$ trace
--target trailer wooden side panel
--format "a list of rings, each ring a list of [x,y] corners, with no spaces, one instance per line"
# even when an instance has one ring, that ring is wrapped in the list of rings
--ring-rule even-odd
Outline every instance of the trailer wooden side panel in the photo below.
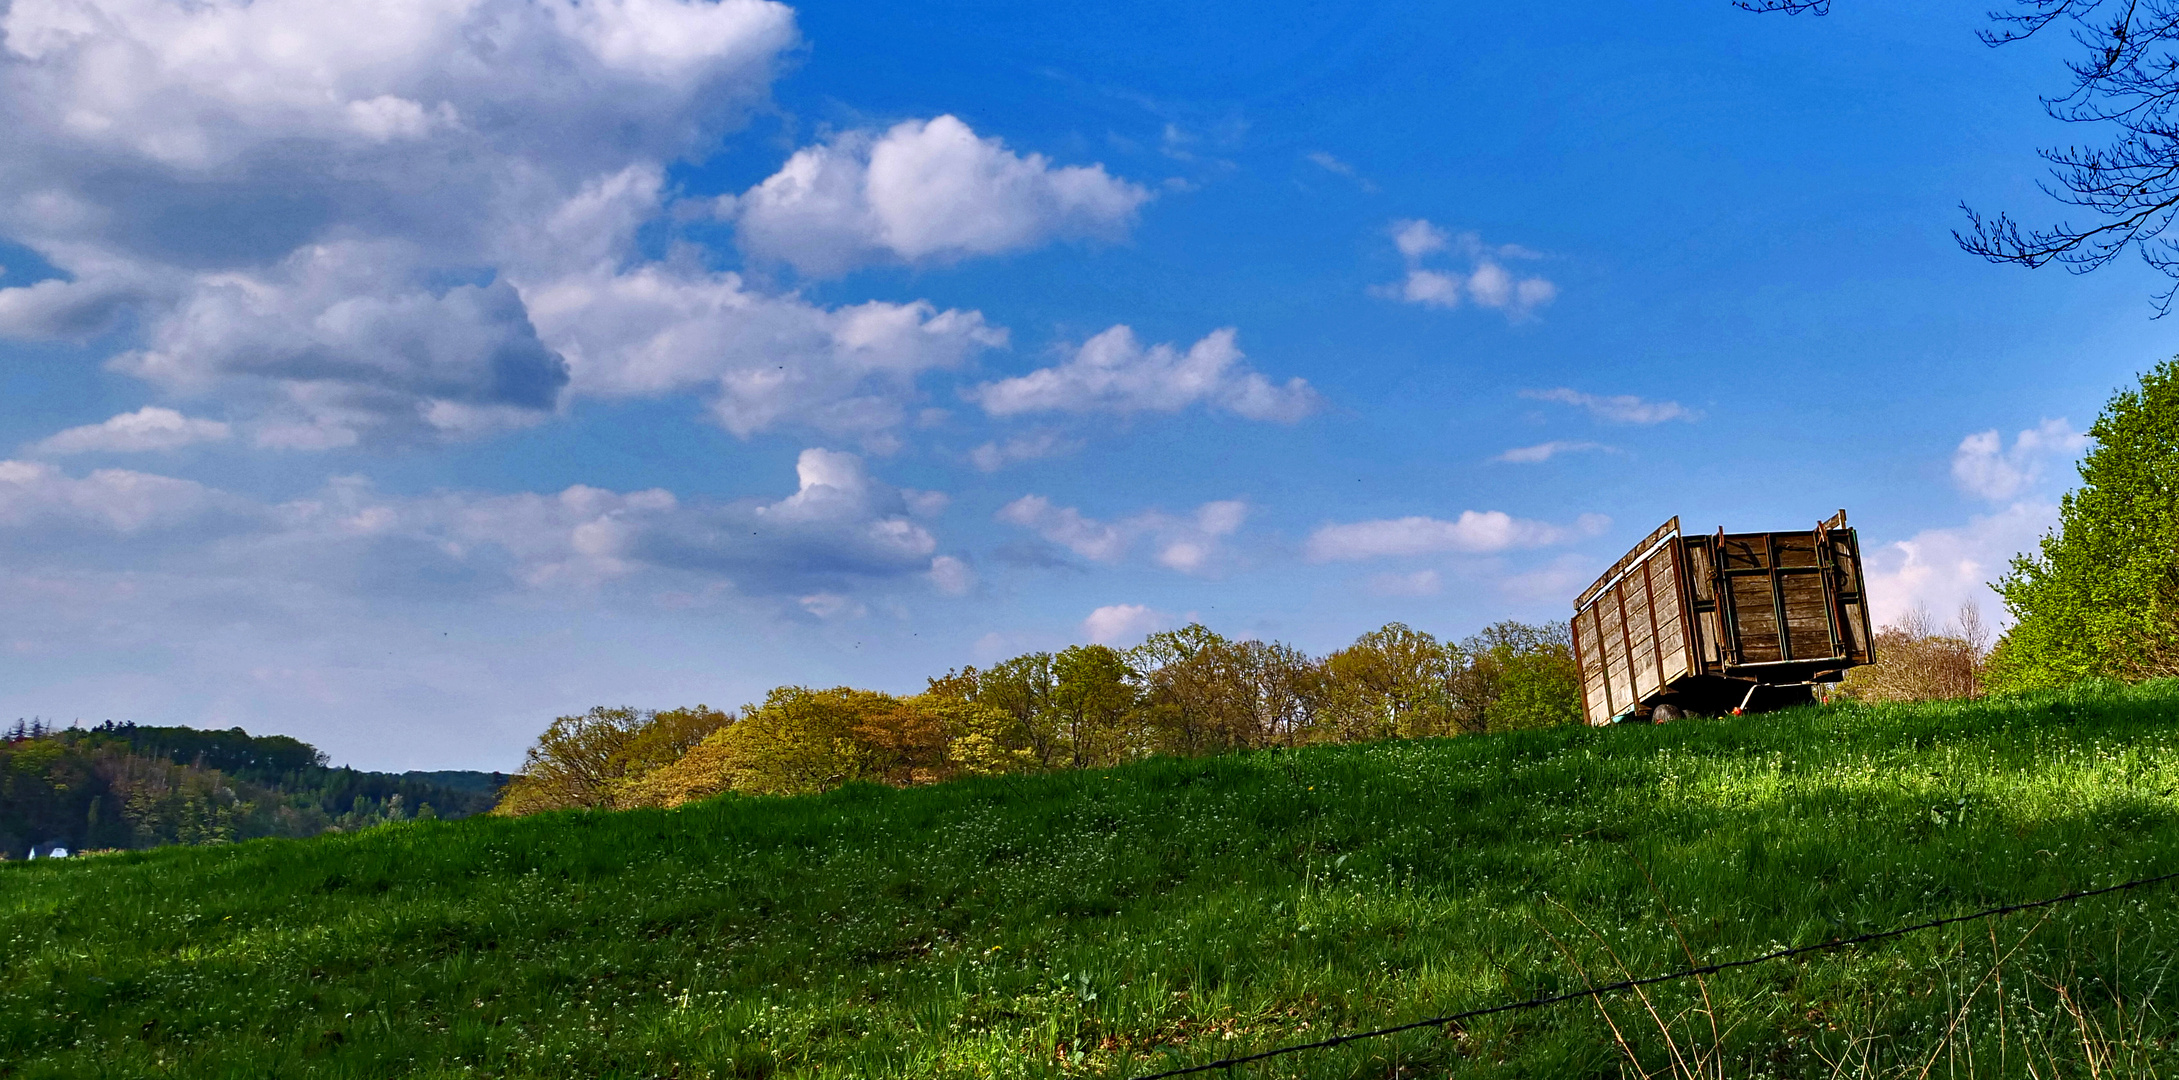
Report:
[[[1834,526],[1823,529],[1836,582],[1836,598],[1842,643],[1850,665],[1868,664],[1874,661],[1870,618],[1863,589],[1863,569],[1856,535],[1852,529]]]
[[[1592,724],[1607,723],[1662,692],[1671,682],[1692,673],[1683,560],[1678,545],[1676,520],[1656,532],[1615,567],[1612,573],[1584,594],[1585,605],[1578,611],[1573,626],[1577,662],[1582,670],[1584,717]]]

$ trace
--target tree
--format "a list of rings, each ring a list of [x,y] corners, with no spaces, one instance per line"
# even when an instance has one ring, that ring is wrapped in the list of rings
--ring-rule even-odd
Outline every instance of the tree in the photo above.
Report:
[[[2088,677],[2145,678],[2179,674],[2179,357],[2144,373],[2137,388],[2115,394],[2088,432],[2095,444],[2078,465],[2082,484],[2061,501],[2059,527],[2044,537],[2036,554],[2018,556],[1996,587],[2016,622],[1990,657],[1988,681],[1992,690],[2017,690],[2053,686]]]
[[[881,754],[866,741],[865,726],[873,713],[898,709],[899,701],[889,695],[843,687],[820,691],[799,687],[780,687],[771,692],[764,703],[706,742],[717,751],[716,761],[727,787],[750,794],[802,794],[823,791],[854,780],[879,778],[883,773]]]
[[[2041,99],[2046,112],[2057,120],[2100,128],[2108,135],[2101,145],[2050,147],[2041,151],[2055,183],[2044,187],[2058,202],[2088,212],[2090,224],[2023,229],[2006,213],[1988,219],[1967,207],[1968,227],[1954,236],[1963,249],[1992,261],[2036,268],[2055,262],[2078,274],[2106,265],[2131,247],[2174,283],[2154,297],[2159,315],[2169,310],[2179,286],[2179,245],[2163,237],[2179,213],[2179,0],[2015,0],[2011,11],[1992,12],[1980,38],[1993,47],[2025,40],[2060,22],[2069,24],[2081,51],[2067,64],[2072,84],[2065,93]],[[1827,14],[1832,0],[1736,0],[1736,6],[1752,11]]]
[[[1875,639],[1875,663],[1851,669],[1835,693],[1835,697],[1868,702],[1939,700],[1976,697],[1981,694],[1982,670],[1987,638],[1978,609],[1970,602],[1962,605],[1956,626],[1939,630],[1926,610],[1917,609],[1878,630]]]
[[[1533,625],[1507,620],[1485,628],[1461,644],[1450,677],[1450,710],[1461,730],[1472,732],[1517,730],[1578,722],[1581,718],[1580,676],[1571,651],[1570,628],[1564,623]]]
[[[1068,647],[1053,658],[1052,669],[1056,682],[1051,699],[1060,739],[1066,748],[1068,764],[1077,769],[1115,764],[1135,756],[1141,748],[1132,726],[1139,704],[1131,667],[1119,652],[1107,646],[1093,644]]]
[[[1191,756],[1250,746],[1257,726],[1255,698],[1246,677],[1244,660],[1231,641],[1199,624],[1193,623],[1180,629],[1153,634],[1127,655],[1142,689],[1146,724],[1154,733],[1158,750]]]
[[[962,672],[971,687],[969,700],[988,705],[1011,717],[1017,727],[1012,737],[1031,751],[1040,766],[1052,769],[1063,751],[1058,721],[1052,702],[1058,686],[1050,654],[1038,652],[1003,661],[980,673],[971,667]]]
[[[509,816],[564,808],[610,808],[623,805],[623,792],[649,772],[681,759],[689,750],[732,721],[727,715],[700,705],[693,708],[650,713],[626,707],[595,707],[582,715],[557,717],[526,754],[521,774],[509,783],[493,812]]]
[[[1291,747],[1314,731],[1322,712],[1324,682],[1322,665],[1297,648],[1278,642],[1246,641],[1237,643],[1237,673],[1241,680],[1252,720],[1247,746],[1283,745]]]
[[[1449,734],[1453,730],[1447,704],[1447,683],[1457,649],[1448,647],[1429,634],[1395,622],[1361,636],[1354,644],[1327,657],[1323,664],[1323,706],[1329,726],[1340,741]]]

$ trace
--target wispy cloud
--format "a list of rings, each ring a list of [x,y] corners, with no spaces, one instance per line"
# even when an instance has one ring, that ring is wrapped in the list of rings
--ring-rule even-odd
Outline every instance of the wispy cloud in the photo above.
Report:
[[[1583,452],[1596,452],[1617,453],[1617,448],[1600,443],[1580,441],[1552,441],[1531,446],[1510,449],[1496,456],[1491,460],[1504,463],[1532,464],[1545,462],[1558,455]]]
[[[1333,174],[1343,177],[1355,183],[1361,190],[1374,194],[1378,189],[1376,184],[1362,176],[1354,166],[1326,152],[1320,151],[1313,151],[1303,155],[1306,160]]]
[[[65,429],[35,444],[33,452],[51,456],[91,452],[130,452],[167,451],[202,443],[225,441],[231,437],[231,427],[224,422],[188,417],[172,409],[147,406],[134,412],[116,415],[100,423]]]
[[[1607,528],[1611,520],[1603,515],[1585,514],[1569,527],[1515,517],[1500,511],[1469,511],[1452,520],[1420,516],[1323,525],[1312,533],[1305,547],[1307,558],[1316,562],[1351,561],[1441,553],[1486,554],[1521,548],[1543,547],[1596,534]]]
[[[1110,523],[1090,518],[1073,507],[1058,507],[1042,495],[1027,495],[1007,505],[996,514],[998,520],[1027,529],[1082,558],[1113,564],[1123,558],[1139,540],[1151,540],[1157,564],[1183,573],[1201,575],[1215,572],[1226,557],[1225,539],[1239,531],[1249,515],[1249,507],[1243,500],[1221,500],[1204,503],[1187,516],[1176,516],[1152,510]]]
[[[1702,414],[1675,401],[1652,401],[1633,395],[1596,395],[1564,387],[1550,389],[1521,391],[1520,396],[1527,399],[1552,402],[1579,407],[1599,419],[1615,423],[1650,425],[1676,420],[1691,422],[1700,419]]]

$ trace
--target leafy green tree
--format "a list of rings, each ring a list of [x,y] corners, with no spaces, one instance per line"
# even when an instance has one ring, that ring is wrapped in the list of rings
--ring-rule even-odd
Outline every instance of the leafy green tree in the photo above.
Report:
[[[1075,768],[1102,767],[1135,757],[1140,748],[1134,727],[1140,701],[1133,681],[1134,673],[1122,654],[1108,646],[1092,644],[1069,647],[1053,657],[1052,667],[1055,683],[1051,704],[1069,765]]]
[[[1534,625],[1505,620],[1485,628],[1461,643],[1459,667],[1451,679],[1453,710],[1463,730],[1497,732],[1580,722],[1580,675],[1572,654],[1569,625],[1561,623]]]
[[[1442,643],[1432,635],[1395,622],[1360,636],[1355,643],[1326,657],[1323,666],[1323,704],[1326,733],[1341,741],[1451,734],[1451,714],[1447,706],[1447,679],[1455,665],[1455,648]]]
[[[1064,748],[1059,716],[1053,704],[1059,684],[1050,653],[1037,652],[1002,661],[979,673],[967,669],[974,686],[969,699],[996,709],[1012,718],[1017,728],[1012,739],[1029,750],[1042,768],[1056,768],[1063,758]]]
[[[2138,387],[2115,394],[2089,431],[2096,443],[2078,466],[2082,484],[2063,498],[2058,529],[2045,535],[2036,553],[2019,555],[1996,587],[2016,622],[1990,657],[1987,679],[1991,690],[2014,691],[2061,685],[2087,677],[2145,678],[2179,674],[2179,357],[2144,373]]]
[[[1256,745],[1257,709],[1243,651],[1233,642],[1197,623],[1152,635],[1127,655],[1142,687],[1145,725],[1154,735],[1157,750],[1183,755],[1200,755]]]

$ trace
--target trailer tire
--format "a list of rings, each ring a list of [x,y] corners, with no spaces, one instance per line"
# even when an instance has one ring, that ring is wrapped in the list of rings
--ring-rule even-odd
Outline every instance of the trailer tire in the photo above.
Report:
[[[1658,705],[1652,710],[1651,719],[1653,723],[1665,723],[1683,718],[1684,714],[1680,708],[1668,703]]]

